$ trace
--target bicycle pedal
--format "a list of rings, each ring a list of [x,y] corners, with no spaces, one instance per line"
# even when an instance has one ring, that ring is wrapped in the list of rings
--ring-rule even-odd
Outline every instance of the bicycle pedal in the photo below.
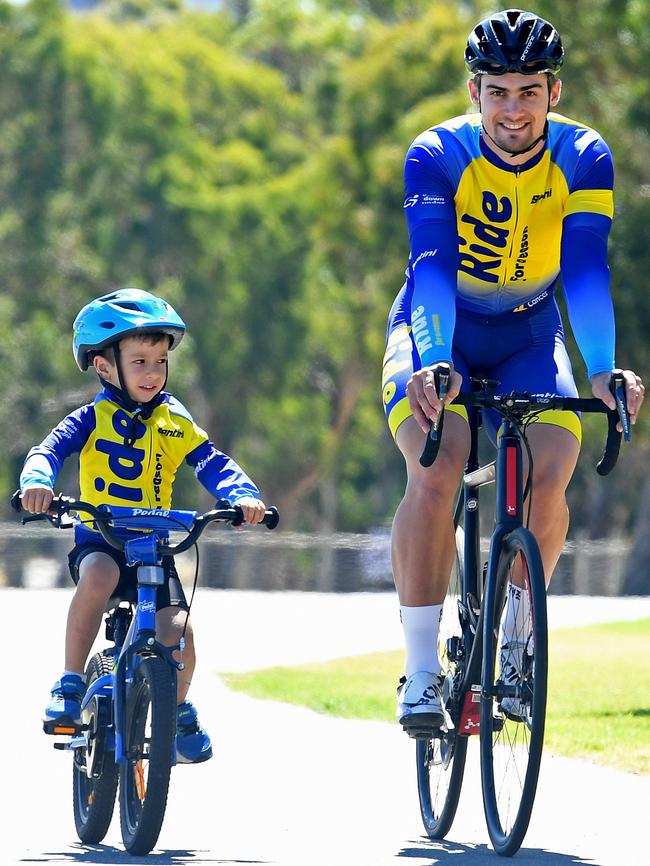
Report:
[[[43,720],[43,730],[47,735],[66,736],[72,736],[81,734],[88,729],[88,725],[77,723],[72,720],[64,719],[58,720]]]

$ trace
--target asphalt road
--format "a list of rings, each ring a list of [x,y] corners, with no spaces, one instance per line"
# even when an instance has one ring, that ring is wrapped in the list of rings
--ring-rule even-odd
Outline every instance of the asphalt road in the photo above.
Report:
[[[402,644],[393,596],[384,594],[336,595],[240,593],[204,590],[198,594],[194,617],[201,656],[192,694],[215,744],[215,758],[204,765],[174,769],[166,819],[156,850],[146,858],[133,858],[122,851],[118,820],[114,820],[103,845],[88,848],[75,841],[71,802],[71,756],[55,751],[40,729],[40,717],[51,683],[60,674],[62,634],[69,594],[64,591],[2,590],[0,594],[4,616],[6,658],[15,659],[6,678],[0,723],[4,748],[0,863],[139,864],[278,864],[284,866],[421,866],[457,864],[480,866],[499,862],[490,847],[482,813],[477,750],[470,754],[458,815],[446,842],[433,843],[424,836],[418,813],[413,745],[395,725],[332,719],[301,708],[254,700],[225,690],[215,671],[237,670],[394,648]],[[548,755],[544,757],[539,791],[528,835],[514,863],[539,866],[649,866],[646,831],[650,814],[650,778],[621,773]],[[650,600],[549,599],[551,626],[650,615]]]

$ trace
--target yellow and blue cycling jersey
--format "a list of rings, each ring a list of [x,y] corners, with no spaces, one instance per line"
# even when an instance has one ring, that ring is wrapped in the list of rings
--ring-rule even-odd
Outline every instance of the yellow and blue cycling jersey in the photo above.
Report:
[[[551,112],[543,149],[522,165],[514,166],[501,160],[483,141],[480,114],[456,118],[424,132],[412,144],[405,160],[405,211],[411,250],[406,282],[391,309],[383,380],[385,404],[392,432],[410,412],[404,403],[405,385],[413,370],[440,361],[453,361],[462,373],[499,368],[499,374],[509,380],[508,369],[514,369],[514,348],[518,346],[519,373],[529,368],[524,380],[513,385],[536,392],[573,393],[575,388],[563,343],[563,332],[553,295],[560,273],[572,329],[590,375],[614,368],[615,331],[607,261],[607,241],[613,214],[613,169],[610,151],[598,132]],[[540,367],[540,346],[547,341],[546,364]],[[526,345],[516,338],[518,326],[528,336]],[[525,361],[526,346],[537,354]],[[485,328],[470,327],[470,322],[484,322]],[[395,346],[406,352],[398,359]]]
[[[181,403],[165,391],[159,394],[139,418],[124,407],[113,393],[104,388],[92,403],[77,409],[60,422],[43,441],[29,452],[20,479],[21,489],[35,483],[53,487],[65,460],[74,453],[79,455],[80,499],[98,506],[102,504],[167,509],[171,507],[174,481],[179,467],[185,462],[193,468],[197,478],[216,499],[226,498],[232,503],[246,497],[260,498],[258,488],[231,457],[219,451]],[[97,533],[78,523],[75,528],[76,543],[97,538]]]

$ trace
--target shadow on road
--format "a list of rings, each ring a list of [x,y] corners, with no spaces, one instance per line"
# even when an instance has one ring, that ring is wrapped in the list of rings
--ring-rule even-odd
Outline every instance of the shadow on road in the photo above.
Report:
[[[476,866],[485,863],[495,864],[502,861],[489,845],[467,845],[447,840],[438,842],[421,839],[412,842],[413,847],[405,847],[396,855],[400,858],[426,860],[430,858],[430,866],[451,866],[449,864],[472,863]],[[516,866],[582,866],[586,864],[597,866],[593,859],[584,859],[578,855],[567,855],[547,850],[522,847],[516,855]]]
[[[223,859],[207,856],[210,852],[199,850],[167,850],[139,857],[128,854],[125,850],[108,845],[77,845],[72,850],[43,852],[40,856],[21,858],[20,863],[41,863],[45,862],[79,864],[127,864],[134,866],[187,866],[198,863],[202,864],[211,863],[238,866],[257,866],[257,864],[268,864],[269,860]]]

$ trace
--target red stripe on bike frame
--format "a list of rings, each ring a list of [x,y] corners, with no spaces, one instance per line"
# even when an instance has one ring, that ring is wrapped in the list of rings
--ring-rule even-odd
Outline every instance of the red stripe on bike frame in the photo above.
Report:
[[[506,451],[506,510],[508,515],[516,515],[517,511],[517,456],[515,447],[508,447]]]

